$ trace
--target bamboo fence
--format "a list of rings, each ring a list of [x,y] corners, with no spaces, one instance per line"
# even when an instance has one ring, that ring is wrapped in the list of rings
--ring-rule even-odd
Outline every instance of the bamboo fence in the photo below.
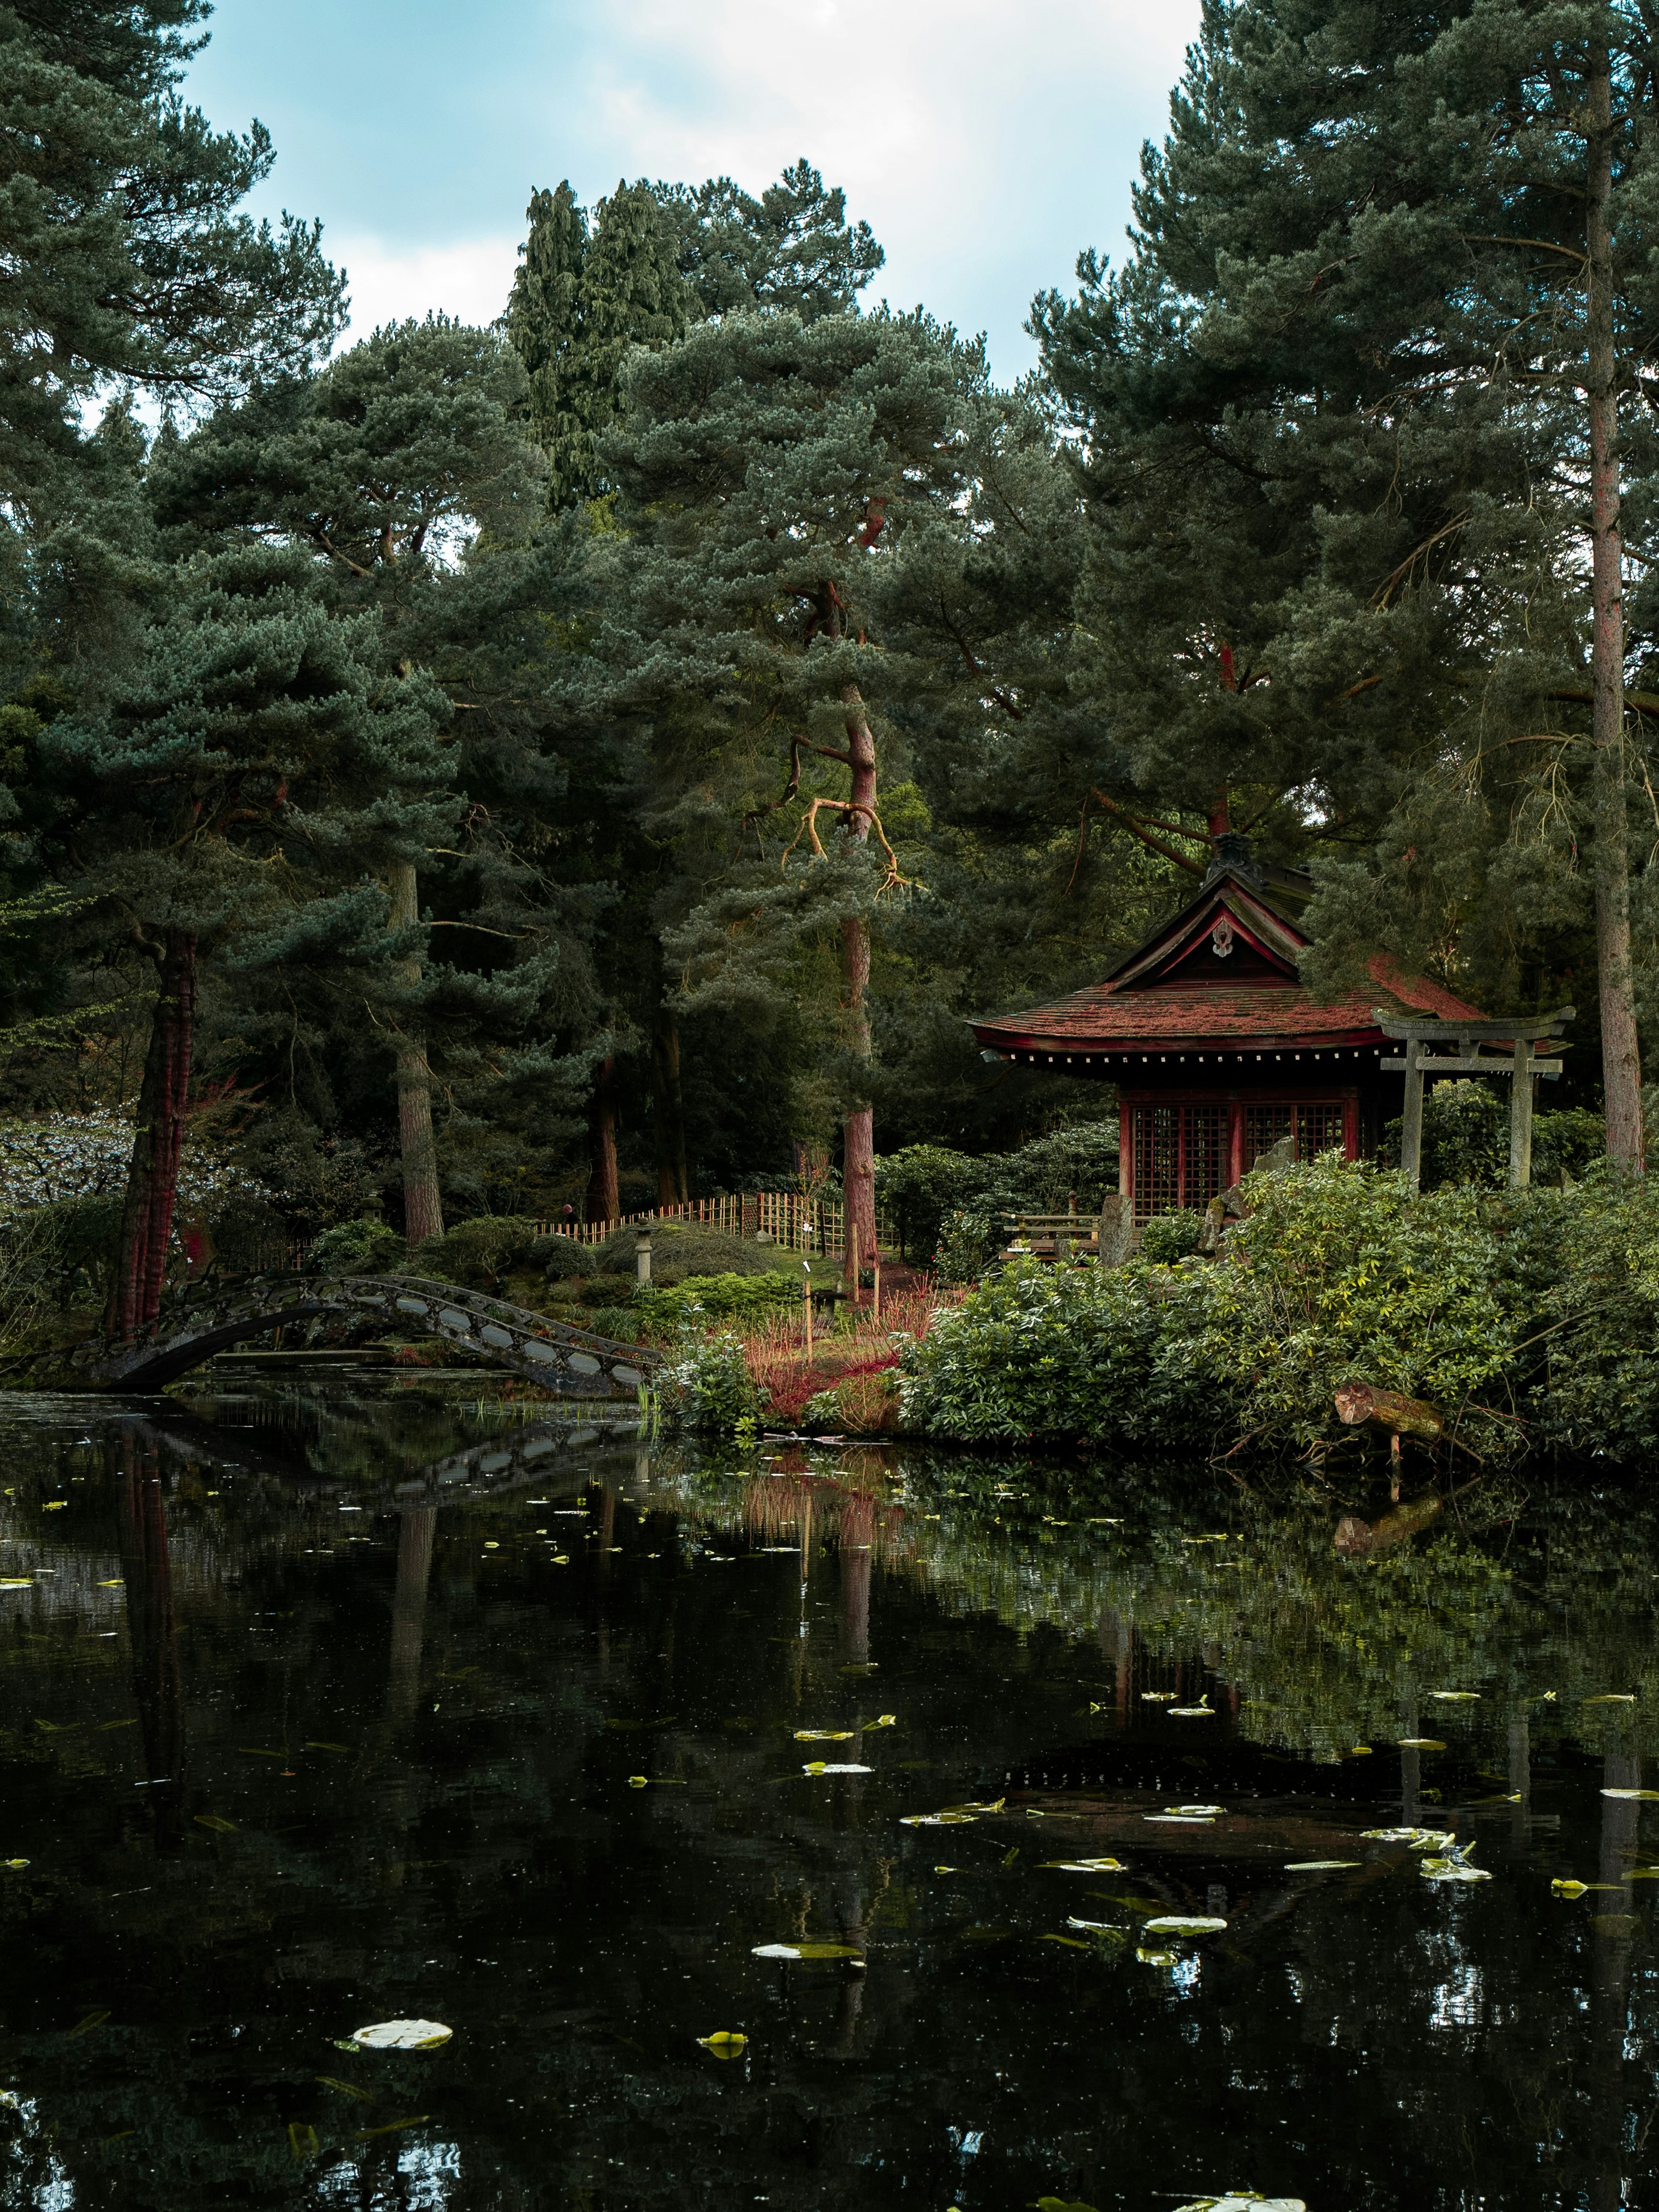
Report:
[[[842,1250],[844,1234],[843,1208],[840,1200],[806,1198],[793,1191],[766,1191],[722,1194],[623,1215],[617,1219],[583,1223],[548,1219],[536,1224],[539,1233],[568,1235],[580,1242],[596,1245],[624,1226],[647,1227],[657,1222],[680,1221],[748,1238],[764,1238],[782,1248],[804,1252]],[[888,1223],[878,1218],[878,1240],[884,1247],[891,1241]]]

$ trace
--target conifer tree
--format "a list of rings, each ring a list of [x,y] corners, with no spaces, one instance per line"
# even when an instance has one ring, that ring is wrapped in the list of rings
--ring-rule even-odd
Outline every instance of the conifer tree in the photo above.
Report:
[[[848,223],[843,191],[825,185],[820,173],[802,157],[756,199],[726,176],[711,179],[697,188],[659,185],[655,191],[678,236],[678,267],[702,317],[776,307],[809,322],[822,314],[848,313],[857,307],[859,295],[884,264],[884,254],[866,222]]]
[[[1634,629],[1624,620],[1620,526],[1651,529],[1654,442],[1645,417],[1617,401],[1643,391],[1656,314],[1650,23],[1637,6],[1503,4],[1358,9],[1340,0],[1252,0],[1207,7],[1162,151],[1146,155],[1131,261],[1115,276],[1086,256],[1079,300],[1037,303],[1046,362],[1082,438],[1098,530],[1084,618],[1101,645],[1097,675],[1142,781],[1200,807],[1231,783],[1297,836],[1381,847],[1381,878],[1328,866],[1327,935],[1412,938],[1455,971],[1482,958],[1507,996],[1523,958],[1550,959],[1540,926],[1571,918],[1579,845],[1590,848],[1608,1150],[1633,1165],[1642,1159],[1626,820],[1632,767],[1624,681],[1651,653],[1646,591]],[[1471,836],[1487,854],[1483,873],[1468,868]],[[1446,887],[1465,876],[1449,929]]]
[[[477,678],[521,677],[561,594],[562,539],[545,531],[539,459],[519,428],[526,376],[515,353],[497,337],[438,317],[378,331],[312,380],[276,386],[216,417],[153,471],[155,511],[178,543],[251,539],[304,550],[316,564],[318,587],[343,615],[372,608],[388,682],[432,684],[435,663],[461,727],[434,757],[434,799],[465,794],[471,830],[464,854],[443,838],[457,882],[471,878],[474,912],[431,918],[422,896],[422,870],[447,856],[406,845],[387,860],[391,927],[400,946],[396,1058],[407,1236],[414,1245],[444,1228],[431,1107],[433,1025],[458,1035],[525,1021],[558,964],[560,950],[532,927],[514,973],[464,978],[451,963],[427,965],[428,931],[447,925],[501,939],[500,915],[477,913],[526,878],[491,802],[509,788],[522,806],[553,792],[537,716],[497,713]]]
[[[250,546],[185,562],[174,574],[170,612],[149,629],[141,665],[99,716],[57,720],[41,739],[41,765],[62,796],[54,842],[74,864],[70,879],[80,898],[119,917],[121,935],[155,967],[157,991],[138,1106],[138,1125],[106,1326],[123,1338],[154,1321],[166,1271],[189,1079],[198,965],[202,958],[356,966],[361,981],[380,973],[388,1004],[398,996],[394,961],[415,932],[387,934],[387,897],[370,880],[453,833],[459,807],[444,792],[435,732],[447,708],[435,686],[418,674],[388,681],[376,614],[344,615],[325,602],[315,562],[300,552]]]
[[[687,301],[674,258],[672,235],[648,187],[619,183],[616,192],[598,204],[591,228],[567,181],[554,192],[536,191],[527,210],[531,227],[502,325],[529,375],[529,420],[548,461],[548,495],[556,510],[592,498],[606,488],[595,453],[595,438],[614,425],[620,410],[619,371],[632,345],[663,345],[685,327]]]
[[[844,1182],[850,1253],[873,1249],[873,1091],[870,998],[872,911],[900,877],[880,817],[879,745],[911,672],[876,627],[882,573],[922,521],[955,511],[964,487],[965,429],[984,371],[978,355],[920,318],[823,316],[810,324],[780,312],[743,314],[696,327],[674,349],[633,356],[623,375],[629,414],[605,454],[622,488],[626,531],[598,580],[594,653],[586,670],[605,713],[645,724],[649,744],[637,801],[647,822],[684,838],[694,817],[725,846],[725,863],[670,946],[691,973],[694,1000],[765,1000],[810,945],[831,935],[838,946]]]
[[[18,1],[0,9],[0,253],[6,272],[7,311],[0,337],[0,480],[12,529],[86,456],[82,411],[100,387],[128,382],[177,404],[245,388],[253,380],[300,368],[325,351],[343,322],[342,280],[321,257],[318,228],[284,217],[276,230],[237,212],[239,202],[269,173],[274,156],[268,134],[256,124],[246,137],[216,132],[177,96],[185,64],[204,41],[188,33],[209,12],[198,0],[60,0],[47,7]]]

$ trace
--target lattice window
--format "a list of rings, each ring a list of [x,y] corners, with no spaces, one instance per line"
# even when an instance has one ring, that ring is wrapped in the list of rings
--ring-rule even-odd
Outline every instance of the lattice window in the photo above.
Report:
[[[1258,1158],[1286,1136],[1294,1136],[1296,1109],[1289,1103],[1250,1104],[1247,1109],[1243,1164],[1245,1173],[1253,1169]]]
[[[1156,1214],[1187,1207],[1200,1208],[1230,1184],[1231,1108],[1225,1103],[1211,1105],[1137,1106],[1132,1109],[1135,1219],[1142,1222]]]
[[[1142,1105],[1133,1108],[1133,1212],[1138,1222],[1179,1207],[1180,1173],[1179,1109],[1170,1106]]]
[[[1321,1153],[1334,1149],[1346,1150],[1346,1109],[1340,1102],[1303,1105],[1297,1110],[1297,1159],[1310,1160]]]

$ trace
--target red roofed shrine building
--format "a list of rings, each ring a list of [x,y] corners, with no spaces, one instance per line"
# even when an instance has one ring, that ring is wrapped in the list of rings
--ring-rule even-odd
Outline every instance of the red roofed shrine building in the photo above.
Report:
[[[1127,956],[1103,981],[1045,1006],[970,1025],[982,1047],[1015,1062],[1115,1082],[1121,1101],[1121,1189],[1131,1198],[1135,1222],[1180,1207],[1199,1208],[1238,1180],[1261,1153],[1288,1135],[1301,1159],[1339,1146],[1351,1159],[1376,1150],[1384,1122],[1401,1111],[1402,1078],[1382,1073],[1380,1060],[1398,1053],[1376,1023],[1376,1012],[1470,1018],[1477,1011],[1430,980],[1399,977],[1386,955],[1371,960],[1372,985],[1321,1006],[1299,982],[1297,954],[1309,941],[1296,922],[1313,889],[1306,876],[1255,863],[1242,838],[1224,833],[1199,895]]]

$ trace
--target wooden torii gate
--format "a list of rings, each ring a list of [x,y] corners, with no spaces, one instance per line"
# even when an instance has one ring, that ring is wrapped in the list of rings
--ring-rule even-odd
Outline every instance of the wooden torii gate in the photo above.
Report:
[[[1510,1184],[1516,1188],[1528,1185],[1530,1178],[1534,1076],[1553,1080],[1562,1073],[1559,1057],[1538,1057],[1539,1042],[1557,1039],[1577,1011],[1569,1005],[1549,1016],[1530,1020],[1407,1020],[1378,1008],[1374,1016],[1385,1036],[1404,1042],[1404,1056],[1381,1061],[1382,1070],[1405,1075],[1401,1165],[1416,1188],[1420,1180],[1424,1085],[1425,1077],[1473,1074],[1498,1076],[1511,1081]],[[1455,1052],[1437,1054],[1431,1048],[1443,1039],[1455,1042]],[[1508,1044],[1508,1051],[1480,1048]]]

